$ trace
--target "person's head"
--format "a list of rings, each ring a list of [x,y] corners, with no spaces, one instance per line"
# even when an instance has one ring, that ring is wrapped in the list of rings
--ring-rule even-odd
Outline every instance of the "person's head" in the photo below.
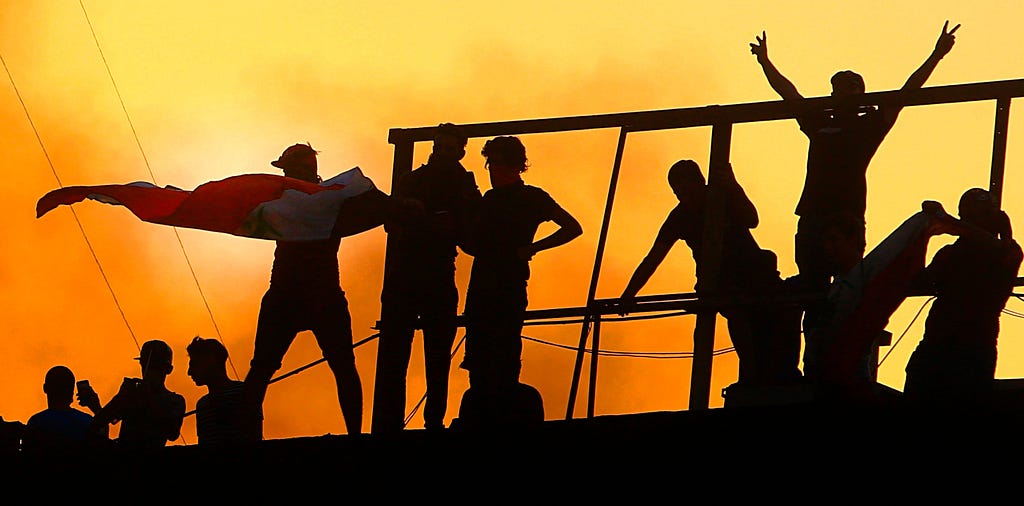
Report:
[[[830,270],[834,273],[843,273],[847,272],[863,259],[866,247],[864,231],[865,227],[864,220],[857,215],[846,213],[839,213],[826,218],[822,233],[822,243],[829,261]]]
[[[680,201],[692,201],[701,197],[706,191],[706,180],[699,166],[695,161],[688,159],[683,159],[674,163],[670,168],[668,172],[668,182],[673,192]]]
[[[430,157],[430,162],[445,163],[455,163],[461,160],[465,155],[465,150],[468,138],[459,126],[451,123],[440,123],[437,128],[434,135],[432,151]]]
[[[1001,233],[1002,224],[1002,214],[999,208],[990,192],[981,188],[970,188],[961,195],[958,205],[959,219],[985,229],[994,234]]]
[[[57,365],[48,370],[45,376],[43,390],[47,397],[49,407],[54,408],[70,406],[72,402],[75,386],[75,377],[72,371],[68,367],[61,365]]]
[[[317,158],[318,151],[314,150],[309,143],[304,144],[295,144],[285,149],[277,160],[271,162],[272,166],[282,169],[285,176],[310,182],[319,183],[321,180],[317,173],[318,169],[317,162]]]
[[[188,374],[197,386],[208,386],[213,382],[222,378],[226,378],[226,364],[228,357],[228,352],[221,342],[214,339],[208,339],[196,336],[186,348],[187,353],[189,357]]]
[[[165,378],[173,369],[173,352],[169,345],[163,341],[159,340],[152,340],[144,343],[141,348],[140,355],[135,359],[139,361],[142,372],[143,380],[152,375],[157,375]]]
[[[517,137],[513,136],[501,136],[488,140],[485,144],[481,152],[486,159],[485,166],[490,170],[496,169],[494,168],[511,170],[518,174],[526,171],[528,167],[528,161],[525,147]]]
[[[847,96],[865,93],[865,84],[862,76],[850,70],[842,70],[834,74],[831,78],[832,91],[831,96]]]

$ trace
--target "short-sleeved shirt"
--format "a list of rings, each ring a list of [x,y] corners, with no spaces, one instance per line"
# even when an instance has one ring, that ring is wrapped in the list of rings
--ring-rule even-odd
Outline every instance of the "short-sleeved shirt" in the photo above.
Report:
[[[530,276],[529,260],[520,259],[516,253],[519,248],[533,243],[538,228],[541,223],[552,220],[559,205],[547,192],[537,187],[521,182],[487,190],[480,203],[476,226],[473,230],[471,242],[468,246],[474,258],[471,274],[470,286],[481,284],[492,286],[524,285]]]
[[[103,410],[111,409],[114,418],[122,420],[117,441],[119,445],[126,448],[141,449],[159,448],[178,438],[185,413],[185,400],[183,396],[165,389],[157,392],[143,392],[148,398],[138,398],[133,402],[119,392]]]
[[[394,197],[415,199],[423,204],[425,214],[409,223],[403,223],[389,231],[389,239],[394,242],[393,252],[398,266],[449,267],[453,269],[460,235],[476,204],[480,198],[480,192],[471,173],[458,163],[448,163],[430,162],[402,176],[397,183],[393,192]]]
[[[973,348],[994,349],[997,344],[1000,314],[1012,292],[1021,262],[1019,253],[1010,253],[994,240],[986,241],[960,237],[952,244],[943,247],[935,255],[922,276],[932,283],[937,295],[927,317],[922,345],[948,347],[961,350]]]
[[[339,288],[338,252],[340,245],[340,238],[324,240],[310,241],[277,241],[271,276],[271,288],[288,289]]]
[[[870,109],[860,114],[838,119],[824,113],[799,118],[800,127],[809,140],[806,175],[803,190],[795,212],[799,216],[817,215],[821,216],[838,212],[848,212],[861,217],[865,214],[867,190],[866,174],[869,163],[891,127],[880,110]]]
[[[229,384],[215,392],[210,392],[200,398],[196,404],[196,425],[198,444],[203,447],[218,447],[250,443],[260,440],[260,412],[249,413],[244,410],[243,395],[244,382],[230,379]]]
[[[761,249],[748,228],[737,224],[727,216],[722,240],[722,258],[720,268],[720,287],[724,289],[750,287],[752,283],[760,283],[778,276],[776,255],[768,250]],[[695,259],[699,258],[703,242],[704,208],[694,209],[681,202],[669,214],[662,226],[659,237],[670,237],[685,241]],[[696,289],[700,289],[701,282],[698,278]]]
[[[31,416],[26,424],[25,446],[28,451],[40,450],[44,451],[51,450],[73,449],[78,448],[86,443],[90,433],[90,427],[93,419],[92,415],[71,407],[65,409],[56,409],[48,408]]]

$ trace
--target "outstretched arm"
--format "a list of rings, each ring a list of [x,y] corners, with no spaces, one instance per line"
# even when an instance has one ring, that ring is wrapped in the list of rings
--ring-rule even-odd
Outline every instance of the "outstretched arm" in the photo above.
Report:
[[[921,88],[930,76],[941,59],[950,52],[955,42],[955,33],[961,25],[958,24],[949,30],[949,21],[947,20],[944,25],[932,52],[919,68],[911,74],[901,89],[902,90],[912,90]],[[893,107],[886,108],[885,113],[887,119],[894,123],[899,113],[902,109],[902,105]]]
[[[635,270],[620,297],[619,308],[620,315],[627,315],[629,306],[633,305],[636,296],[664,260],[676,241],[668,232],[667,228],[663,225],[650,250]]]
[[[755,36],[755,42],[750,44],[750,52],[755,55],[771,87],[785,100],[798,100],[803,98],[793,83],[781,73],[769,59],[766,33],[763,31],[760,37]]]

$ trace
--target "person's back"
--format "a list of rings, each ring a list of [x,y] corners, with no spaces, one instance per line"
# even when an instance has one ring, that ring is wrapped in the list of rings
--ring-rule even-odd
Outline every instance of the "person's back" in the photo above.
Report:
[[[458,411],[459,415],[452,427],[462,430],[477,430],[481,429],[492,430],[525,429],[538,426],[545,418],[543,399],[539,391],[533,386],[520,382],[516,382],[491,390],[469,388],[464,394]]]
[[[118,395],[125,391],[124,403],[121,407],[122,419],[117,441],[120,448],[133,449],[145,449],[162,448],[169,442],[177,439],[180,435],[180,428],[184,413],[184,397],[167,389],[163,384],[148,384],[143,380],[130,387],[136,389],[132,394],[123,389]]]
[[[188,374],[198,386],[207,386],[208,392],[197,401],[195,410],[197,438],[200,447],[217,449],[252,444],[262,439],[261,432],[262,414],[258,411],[248,411],[249,406],[244,403],[244,382],[230,379],[226,373],[227,350],[220,342],[213,339],[206,339],[196,336],[187,348],[189,359]]]
[[[215,390],[211,389],[196,402],[196,423],[198,444],[205,448],[217,448],[249,444],[262,440],[259,414],[247,418],[244,414],[244,382],[236,380],[228,380],[228,382]]]
[[[93,440],[91,426],[93,416],[71,406],[75,387],[75,377],[72,371],[65,366],[59,365],[53,367],[47,372],[43,386],[43,390],[47,398],[47,408],[31,416],[25,425],[23,444],[24,451],[30,454],[79,451],[85,449]]]
[[[824,216],[832,214],[848,213],[863,216],[866,209],[867,188],[866,173],[870,162],[892,125],[886,121],[882,112],[872,108],[862,112],[839,116],[825,113],[800,118],[800,128],[809,139],[805,182],[795,213],[799,216]]]

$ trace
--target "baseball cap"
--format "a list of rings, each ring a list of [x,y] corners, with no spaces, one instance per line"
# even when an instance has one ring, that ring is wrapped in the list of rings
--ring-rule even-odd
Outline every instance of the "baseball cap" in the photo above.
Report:
[[[272,166],[283,169],[295,166],[304,158],[311,154],[316,155],[317,151],[312,148],[310,144],[303,144],[299,143],[288,147],[282,153],[278,159],[271,162]]]
[[[139,356],[134,359],[139,361],[144,366],[149,366],[162,364],[165,365],[172,365],[173,350],[165,342],[158,340],[151,340],[142,345]]]

